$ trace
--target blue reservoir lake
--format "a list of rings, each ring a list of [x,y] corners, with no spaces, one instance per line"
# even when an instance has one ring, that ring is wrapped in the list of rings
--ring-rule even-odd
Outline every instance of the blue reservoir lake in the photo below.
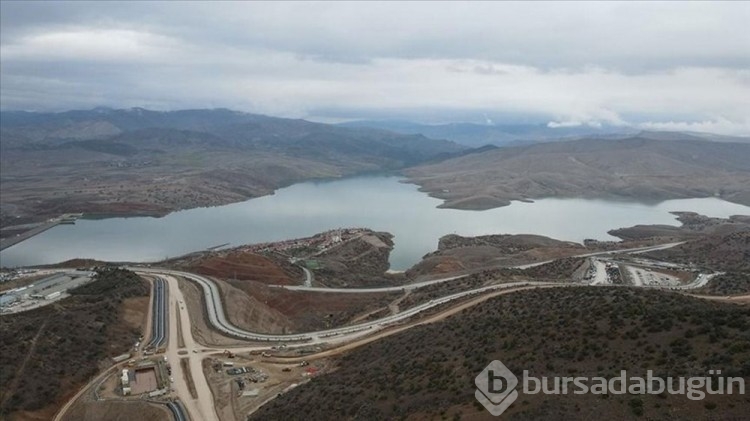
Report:
[[[452,233],[469,236],[489,234],[538,234],[562,240],[581,242],[586,238],[614,240],[606,231],[640,224],[680,225],[669,211],[692,211],[714,217],[726,217],[737,214],[750,215],[750,207],[711,198],[670,200],[657,203],[645,203],[604,200],[542,198],[532,203],[514,202],[509,206],[483,211],[471,211],[436,208],[443,202],[419,191],[415,185],[402,183],[399,176],[362,176],[330,181],[306,182],[279,189],[275,194],[228,205],[179,211],[160,218],[148,217],[122,217],[102,219],[80,219],[73,225],[60,225],[0,252],[0,264],[7,267],[55,263],[74,258],[90,258],[108,261],[155,261],[227,243],[233,246],[308,236],[338,227],[362,227],[393,233],[395,246],[390,259],[392,270],[404,270],[418,262],[423,255],[436,249],[439,237]]]

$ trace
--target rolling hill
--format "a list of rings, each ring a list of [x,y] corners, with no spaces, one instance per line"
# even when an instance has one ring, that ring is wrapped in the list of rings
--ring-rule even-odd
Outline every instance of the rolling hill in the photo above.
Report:
[[[97,108],[92,110],[55,113],[2,112],[0,133],[2,200],[0,211],[2,226],[36,220],[68,212],[164,214],[172,210],[229,203],[271,193],[278,188],[304,180],[340,177],[359,173],[397,170],[420,163],[431,162],[461,153],[467,149],[449,141],[429,139],[421,135],[406,135],[366,128],[346,128],[300,120],[277,118],[222,109],[161,112],[137,108],[124,110]]]
[[[502,148],[469,155],[406,170],[410,180],[432,195],[445,200],[444,207],[468,209],[486,209],[508,205],[511,200],[527,200],[551,197],[617,198],[658,201],[668,199],[699,197],[717,197],[737,203],[750,205],[750,144],[705,141],[693,138],[675,139],[652,139],[645,136],[611,140],[587,139],[539,144],[521,147]]]
[[[645,376],[648,369],[657,377],[705,376],[709,369],[720,370],[724,376],[750,378],[750,340],[747,335],[750,313],[746,307],[707,301],[663,291],[616,288],[581,287],[529,290],[493,298],[439,322],[419,326],[356,349],[336,359],[334,369],[274,399],[248,418],[254,420],[272,419],[305,420],[332,419],[422,419],[487,420],[496,419],[475,400],[475,377],[492,360],[500,360],[518,377],[525,369],[533,377],[600,377],[611,379],[625,369],[629,376]],[[526,394],[519,388],[519,397],[508,409],[503,419],[537,420],[610,419],[742,419],[750,404],[745,394],[709,395],[703,400],[690,400],[683,394],[569,394],[564,395]]]

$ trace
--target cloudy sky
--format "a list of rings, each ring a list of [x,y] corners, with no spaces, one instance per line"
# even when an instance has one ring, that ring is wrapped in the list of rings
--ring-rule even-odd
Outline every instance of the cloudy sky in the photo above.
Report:
[[[367,118],[409,119],[425,122],[476,121],[547,121],[551,126],[616,125],[750,135],[750,2],[579,3],[361,3],[280,3],[24,2],[2,1],[0,13],[0,105],[2,109],[59,110],[100,106],[168,109],[224,107],[252,112],[325,121]]]

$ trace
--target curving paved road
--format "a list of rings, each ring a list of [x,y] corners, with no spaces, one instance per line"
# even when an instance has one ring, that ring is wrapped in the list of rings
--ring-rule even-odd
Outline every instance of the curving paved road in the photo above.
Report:
[[[176,276],[188,278],[203,288],[208,318],[214,328],[233,336],[260,342],[295,342],[318,343],[322,342],[341,343],[366,336],[374,340],[381,335],[403,330],[421,324],[416,321],[392,331],[382,329],[436,306],[465,297],[475,295],[479,296],[457,307],[455,311],[493,296],[530,288],[545,287],[586,286],[580,283],[539,282],[527,281],[492,285],[452,294],[381,319],[347,327],[293,335],[272,335],[248,331],[232,325],[226,318],[218,287],[212,280],[196,274],[160,268],[128,267],[135,272],[163,275],[159,281],[163,283],[164,319],[168,319],[174,333],[180,328],[185,343],[181,348],[177,341],[179,334],[169,335],[166,354],[171,362],[174,380],[173,389],[181,399],[181,408],[170,406],[177,420],[183,419],[188,413],[191,418],[209,421],[219,420],[213,404],[213,397],[202,369],[202,363],[206,352],[218,352],[218,349],[205,348],[196,343],[192,335],[191,322]],[[292,290],[327,292],[363,293],[411,290],[469,276],[462,275],[394,287],[359,289],[338,289],[303,287],[283,287]],[[617,253],[639,253],[673,247],[682,242],[641,248],[591,253],[574,257],[586,257]],[[191,393],[183,367],[180,363],[181,358],[187,360],[187,369],[193,382],[195,396]],[[88,386],[83,389],[58,412],[55,419],[59,420],[73,402],[86,390]],[[692,287],[705,285],[711,279],[707,277],[695,280]],[[265,346],[244,346],[242,350],[262,350]],[[531,267],[549,263],[545,261],[529,265],[524,265],[517,268]],[[174,305],[175,312],[167,311],[170,300]],[[101,378],[118,366],[114,366],[96,378]],[[443,317],[453,313],[449,311],[432,317]],[[311,281],[311,275],[306,272],[306,281]]]
[[[304,286],[268,285],[271,287],[282,288],[295,291],[324,292],[337,293],[369,293],[392,292],[411,290],[423,287],[466,277],[471,275],[461,275],[414,283],[398,286],[370,288],[336,288],[314,287],[308,286],[307,269],[306,271],[306,278]],[[627,249],[613,250],[588,253],[578,255],[570,256],[572,258],[581,258],[598,256],[621,253],[634,254],[638,254],[671,248],[686,243],[682,241],[653,246],[639,247]],[[540,262],[508,267],[512,269],[526,269],[539,266],[553,262],[559,259],[553,259]]]
[[[184,409],[179,401],[175,402],[167,402],[168,409],[169,409],[173,415],[176,421],[188,421],[188,419]]]
[[[527,281],[498,284],[460,292],[436,299],[395,314],[379,319],[345,327],[305,333],[301,334],[269,334],[249,331],[238,327],[227,320],[219,289],[215,282],[203,276],[191,273],[167,269],[155,268],[142,268],[132,267],[128,269],[138,272],[182,277],[197,283],[203,290],[208,318],[212,326],[220,331],[235,337],[254,341],[267,342],[301,342],[318,343],[333,337],[357,336],[363,332],[395,323],[413,316],[423,311],[454,300],[492,290],[522,286],[541,285],[548,285],[552,283]],[[452,279],[457,279],[457,277],[434,281],[428,281],[419,286],[412,286],[412,289]],[[395,289],[400,291],[404,287],[399,287]]]
[[[174,304],[174,310],[169,313],[170,324],[175,332],[181,328],[185,346],[180,347],[177,339],[179,334],[170,334],[166,355],[172,367],[173,389],[182,402],[186,413],[190,415],[191,419],[205,421],[218,421],[218,415],[213,405],[213,397],[202,369],[203,360],[208,353],[220,352],[222,350],[203,347],[196,342],[192,334],[190,316],[184,303],[184,296],[180,290],[176,276],[185,276],[210,289],[217,287],[213,282],[198,275],[176,271],[160,269],[149,269],[145,271],[138,268],[138,272],[159,273],[169,285],[169,301]],[[509,284],[499,284],[459,293],[437,299],[398,314],[361,325],[310,333],[303,335],[270,335],[247,332],[252,336],[271,337],[281,341],[288,341],[290,336],[307,336],[312,343],[325,341],[331,343],[345,342],[366,335],[372,334],[399,320],[405,319],[427,309],[464,296],[474,295],[487,297],[493,294],[482,294],[496,289],[499,294],[505,288],[509,292],[525,287],[529,288],[528,281]],[[268,345],[232,348],[235,352],[267,349]],[[191,393],[185,370],[189,371],[189,375],[193,380],[195,395]],[[218,312],[223,315],[223,308],[208,309],[209,314]],[[187,359],[187,369],[180,364],[180,359]],[[564,284],[548,284],[548,286],[564,286]],[[200,281],[208,283],[203,285]]]
[[[529,281],[506,283],[455,293],[380,319],[345,327],[301,334],[268,334],[250,331],[237,327],[227,320],[219,289],[215,282],[206,277],[192,273],[162,268],[129,267],[133,272],[178,276],[191,280],[200,286],[203,290],[207,315],[211,325],[218,330],[228,335],[248,340],[264,342],[308,342],[317,343],[334,336],[349,335],[384,326],[403,320],[423,311],[450,301],[474,294],[478,294],[489,290],[521,286],[540,285],[546,285],[550,283]],[[320,288],[304,286],[275,286],[275,287],[298,291],[349,293],[368,293],[412,290],[465,277],[470,275],[461,275],[399,286],[376,288]],[[590,253],[578,255],[572,257],[587,257],[617,253],[640,253],[674,247],[685,242],[676,242],[662,245]],[[527,265],[518,266],[515,268],[525,268],[542,265],[549,262],[545,261]],[[310,279],[306,271],[306,280]]]

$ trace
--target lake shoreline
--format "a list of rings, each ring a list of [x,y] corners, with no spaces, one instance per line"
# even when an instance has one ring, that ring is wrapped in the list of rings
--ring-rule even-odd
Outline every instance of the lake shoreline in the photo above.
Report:
[[[54,263],[75,258],[86,258],[108,261],[156,261],[208,248],[220,244],[249,244],[304,237],[331,229],[348,226],[359,226],[394,234],[395,247],[390,262],[393,270],[406,270],[436,248],[440,237],[452,233],[467,236],[495,234],[532,234],[581,243],[587,238],[605,241],[614,239],[607,231],[639,224],[663,224],[677,226],[678,222],[669,211],[694,211],[717,217],[725,217],[734,214],[750,214],[750,208],[717,199],[690,199],[647,204],[624,200],[548,199],[512,203],[508,206],[484,211],[469,211],[440,208],[440,200],[422,192],[414,184],[405,183],[401,176],[370,175],[323,181],[309,181],[278,189],[272,194],[226,205],[179,210],[156,218],[145,215],[117,215],[113,218],[100,219],[112,215],[88,214],[74,225],[56,226],[4,250],[1,255],[4,266],[29,266]]]

